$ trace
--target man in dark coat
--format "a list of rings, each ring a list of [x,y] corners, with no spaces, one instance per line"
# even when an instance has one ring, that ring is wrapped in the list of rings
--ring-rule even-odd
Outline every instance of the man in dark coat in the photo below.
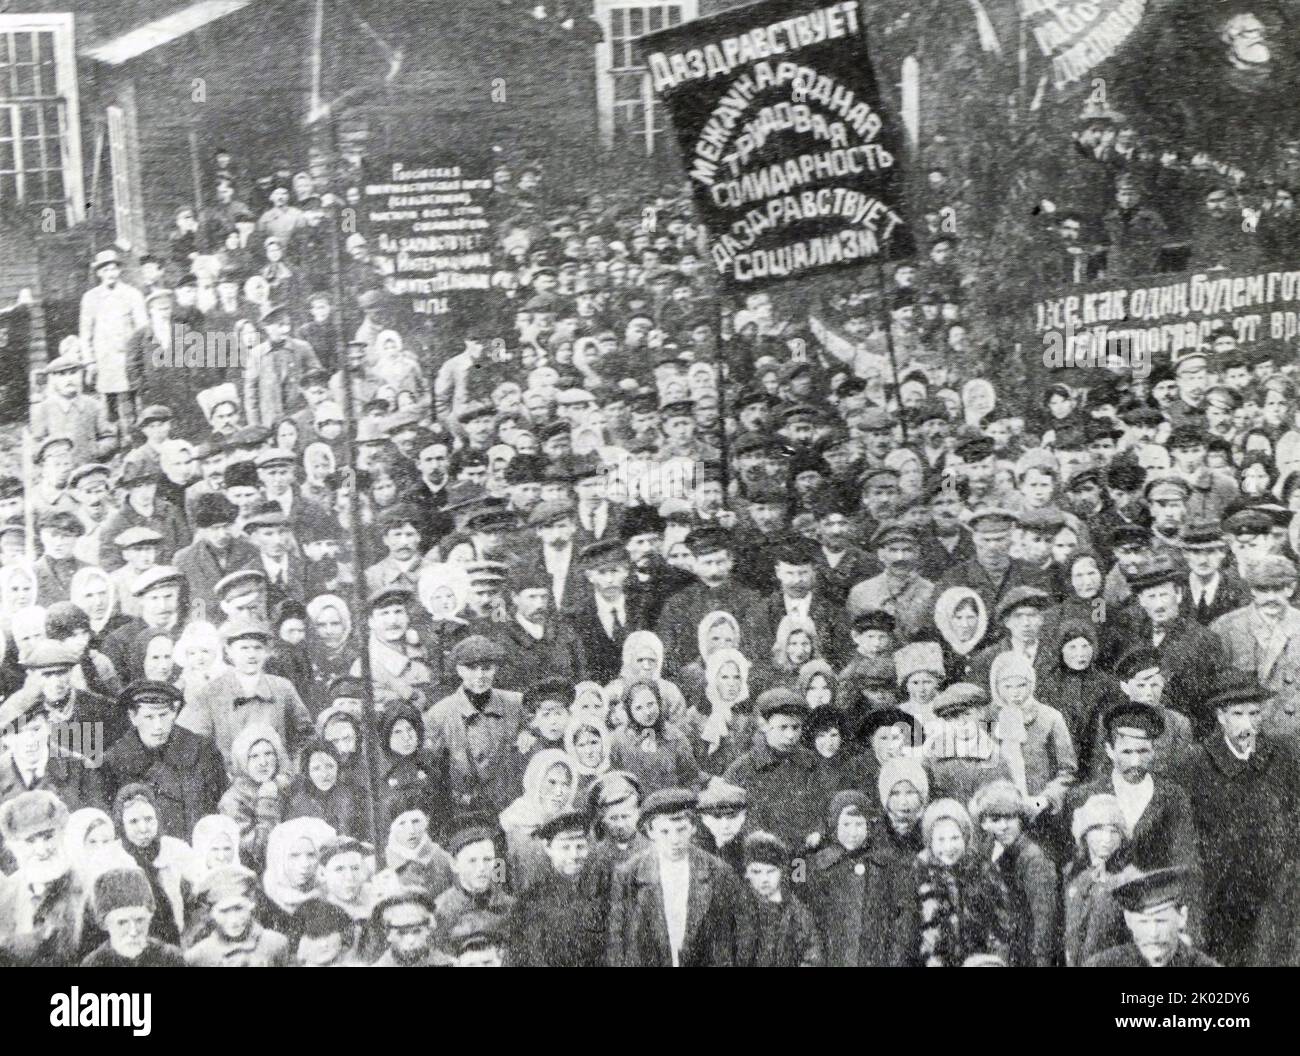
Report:
[[[826,594],[816,578],[816,545],[807,540],[796,538],[784,542],[773,549],[775,576],[781,588],[760,601],[748,614],[746,640],[753,656],[762,656],[770,652],[780,622],[787,614],[809,617],[816,628],[822,654],[838,671],[854,650],[845,623],[842,603],[837,604]]]
[[[102,807],[105,803],[99,771],[92,762],[69,746],[67,734],[81,732],[79,727],[52,728],[43,702],[16,694],[0,705],[0,730],[4,730],[3,749],[0,753],[0,804],[34,790],[53,792],[71,810],[87,807]],[[10,849],[5,846],[6,863],[11,868]]]
[[[1206,706],[1217,722],[1217,729],[1193,748],[1184,767],[1202,859],[1206,908],[1205,941],[1207,952],[1228,966],[1248,964],[1256,919],[1281,871],[1297,860],[1296,816],[1300,806],[1300,767],[1293,746],[1260,732],[1269,695],[1250,673],[1228,669],[1221,672]]]
[[[640,616],[640,625],[645,628],[657,627],[664,607],[670,598],[686,587],[696,582],[690,573],[668,565],[663,556],[664,520],[653,507],[635,507],[627,511],[622,520],[621,537],[627,549],[632,568],[626,587],[627,594]]]
[[[492,636],[501,646],[502,656],[494,684],[497,688],[521,692],[544,678],[558,678],[574,683],[582,679],[582,651],[574,631],[562,617],[551,613],[552,601],[551,580],[544,568],[520,568],[511,575],[507,591],[512,619],[494,626]]]
[[[622,541],[616,538],[592,543],[579,552],[579,562],[592,593],[569,615],[568,621],[581,647],[583,676],[604,685],[617,678],[621,672],[623,646],[629,634],[640,627],[640,599],[630,596],[627,589],[631,569],[627,550]]]
[[[210,622],[219,622],[219,597],[215,588],[230,573],[240,570],[260,567],[259,550],[245,538],[234,533],[233,527],[239,515],[238,508],[220,493],[208,493],[198,497],[193,509],[194,541],[177,552],[174,559],[175,567],[183,573],[190,589],[191,605],[199,601],[211,615]]]
[[[535,967],[598,967],[604,963],[605,939],[602,929],[603,913],[594,896],[579,886],[579,875],[590,850],[586,811],[566,811],[539,826],[533,836],[543,844],[549,864],[517,896],[513,907],[512,932],[512,965]]]
[[[219,800],[228,783],[222,758],[211,740],[174,724],[184,699],[179,689],[167,683],[139,681],[126,688],[118,704],[125,710],[132,727],[107,751],[102,768],[106,798],[110,803],[119,788],[132,783],[145,783],[155,791],[161,833],[188,842],[198,819],[217,812]]]
[[[746,791],[748,804],[748,820],[752,827],[773,833],[794,847],[803,847],[808,834],[819,827],[817,766],[814,754],[800,744],[803,721],[809,709],[798,693],[781,686],[761,693],[756,703],[763,740],[736,759],[725,772],[724,780]]]
[[[1088,967],[1220,967],[1219,962],[1183,941],[1182,935],[1186,926],[1188,910],[1184,888],[1185,870],[1180,867],[1170,867],[1139,875],[1116,886],[1112,894],[1123,910],[1126,925],[1132,938],[1131,942],[1096,953],[1084,964]]]
[[[693,845],[695,795],[684,789],[665,789],[649,794],[642,809],[641,824],[653,847],[615,872],[611,901],[608,937],[608,964],[618,967],[680,967],[733,966],[735,959],[736,915],[743,894],[739,881],[729,866]]]
[[[975,590],[984,602],[986,612],[997,612],[1000,602],[1011,589],[1018,586],[1036,587],[1049,593],[1053,592],[1054,586],[1048,574],[1010,556],[1011,530],[1017,519],[1014,513],[997,506],[977,511],[968,522],[976,555],[973,559],[959,562],[950,567],[934,586],[934,596],[938,597],[949,587],[964,586]]]
[[[696,658],[698,626],[705,616],[712,611],[727,611],[742,625],[746,614],[754,608],[760,598],[754,591],[739,584],[732,575],[734,566],[730,542],[725,532],[717,528],[704,528],[692,532],[686,541],[695,559],[695,574],[698,581],[675,594],[664,607],[658,622],[658,634],[665,647],[666,667],[665,676],[669,677]]]

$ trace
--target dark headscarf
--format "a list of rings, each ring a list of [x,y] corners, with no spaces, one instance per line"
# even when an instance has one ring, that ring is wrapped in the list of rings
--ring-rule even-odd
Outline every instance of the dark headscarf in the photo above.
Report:
[[[1099,644],[1098,633],[1094,623],[1076,619],[1065,619],[1054,632],[1050,661],[1039,666],[1039,676],[1035,692],[1036,699],[1054,708],[1062,714],[1076,748],[1082,770],[1089,759],[1102,703],[1115,687],[1114,678],[1098,668]],[[1093,646],[1093,661],[1082,672],[1071,669],[1064,663],[1063,650],[1066,644],[1078,638],[1086,639]]]
[[[148,878],[157,908],[150,926],[150,934],[162,941],[177,944],[180,938],[170,906],[171,901],[161,882],[157,861],[161,852],[162,830],[156,795],[151,787],[142,783],[132,783],[122,787],[114,797],[111,814],[122,846]],[[158,819],[158,828],[152,840],[143,845],[135,845],[127,835],[123,819],[125,807],[138,800],[144,800],[152,806]]]

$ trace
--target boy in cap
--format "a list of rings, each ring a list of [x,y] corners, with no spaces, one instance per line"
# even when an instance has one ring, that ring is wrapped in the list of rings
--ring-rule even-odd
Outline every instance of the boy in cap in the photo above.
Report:
[[[151,936],[148,931],[157,906],[149,879],[140,868],[134,866],[109,869],[94,879],[91,905],[100,928],[108,935],[108,939],[84,958],[80,966],[122,968],[131,967],[172,968],[184,967],[186,962],[180,950]]]
[[[1180,867],[1166,867],[1142,874],[1116,886],[1111,893],[1123,909],[1125,924],[1132,938],[1130,943],[1106,950],[1089,958],[1084,964],[1089,967],[1220,967],[1220,963],[1194,947],[1185,937],[1188,917],[1188,900],[1185,892],[1186,870]]]
[[[736,967],[818,967],[825,963],[820,934],[812,914],[797,896],[786,876],[791,860],[791,850],[781,839],[767,832],[757,831],[745,836],[743,843],[743,873],[746,889],[741,909],[737,916]]]
[[[579,885],[579,877],[591,850],[586,810],[571,810],[563,812],[539,826],[533,835],[543,844],[549,868],[542,868],[514,901],[510,931],[513,936],[512,963],[520,966],[543,967],[602,967],[605,953],[604,913],[593,896]]]
[[[86,894],[65,853],[64,838],[69,810],[53,791],[26,791],[0,805],[0,833],[4,840],[6,857],[11,857],[18,867],[0,880],[0,955],[12,966],[64,967],[78,962],[90,951],[87,942],[89,929],[85,927]]]
[[[258,889],[258,876],[244,866],[233,864],[212,871],[196,893],[206,907],[213,929],[209,935],[188,949],[184,955],[186,965],[201,967],[287,967],[292,963],[288,939],[278,932],[264,928],[254,918]]]
[[[184,699],[180,689],[167,683],[139,681],[129,685],[118,699],[118,707],[124,710],[132,728],[106,750],[102,768],[106,799],[110,803],[118,790],[128,784],[144,783],[157,790],[160,832],[187,841],[200,817],[216,813],[220,799],[228,784],[224,764],[214,742],[176,724]]]
[[[695,795],[684,789],[663,789],[646,796],[640,823],[653,848],[631,860],[614,874],[607,952],[610,967],[682,967],[733,966],[736,952],[736,917],[744,895],[733,869],[693,844]]]
[[[113,546],[103,546],[103,541],[111,541],[130,527],[143,526],[157,531],[162,537],[158,550],[158,561],[168,563],[175,552],[190,543],[190,532],[181,511],[157,495],[158,485],[158,471],[140,465],[123,470],[118,486],[126,491],[126,499],[117,511],[109,515],[101,530],[100,565],[108,572],[124,565],[124,559]]]
[[[348,911],[322,898],[313,897],[296,908],[292,916],[291,935],[297,937],[293,963],[298,966],[319,967],[355,967],[364,966],[352,951],[350,943],[356,927]]]
[[[486,816],[470,813],[463,816],[445,847],[452,858],[455,881],[453,885],[438,895],[435,902],[435,911],[439,924],[439,943],[445,945],[458,922],[469,913],[489,912],[505,918],[511,914],[515,899],[505,891],[506,864],[497,851],[495,827],[489,827]]]
[[[434,942],[436,919],[433,897],[421,888],[400,888],[378,900],[372,912],[371,929],[373,934],[384,937],[388,948],[372,966],[381,967],[440,967],[452,965],[452,959],[438,949]]]
[[[447,766],[453,792],[458,808],[504,810],[519,792],[513,758],[524,720],[521,693],[495,688],[496,673],[502,656],[498,643],[476,634],[457,641],[448,658],[461,684],[458,689],[429,708],[424,717],[428,750]]]
[[[785,687],[776,687],[760,694],[755,704],[762,740],[732,763],[724,774],[724,780],[745,790],[748,800],[749,817],[753,825],[783,837],[793,846],[803,846],[806,836],[818,827],[819,793],[816,759],[801,743],[802,728],[809,709],[799,694]]]
[[[221,633],[230,669],[210,682],[195,700],[184,705],[177,721],[181,727],[213,741],[230,773],[233,764],[232,751],[235,736],[248,725],[258,722],[270,726],[277,734],[291,756],[315,731],[310,713],[289,680],[265,672],[271,633],[265,623],[249,620],[228,622],[222,626]]]
[[[158,564],[157,555],[162,536],[155,530],[142,524],[127,529],[106,542],[114,545],[126,563],[111,573],[110,578],[115,588],[119,611],[129,617],[139,617],[141,610],[139,601],[132,593],[133,584],[141,574]]]
[[[504,923],[501,918],[491,913],[471,912],[463,916],[449,933],[449,944],[455,956],[455,967],[505,967],[507,950]]]
[[[731,866],[738,875],[743,875],[742,841],[741,836],[746,827],[748,800],[745,790],[720,779],[711,782],[699,797],[697,803],[702,830],[697,830],[696,839],[698,845]]]

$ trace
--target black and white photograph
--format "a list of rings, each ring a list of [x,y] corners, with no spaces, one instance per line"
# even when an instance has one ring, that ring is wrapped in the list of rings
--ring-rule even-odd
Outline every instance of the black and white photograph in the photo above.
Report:
[[[1283,0],[0,0],[0,967],[1225,967],[1239,972],[1208,985],[1030,977],[1031,1003],[1104,992],[1088,1031],[1250,1033],[1250,969],[1300,965],[1300,2]],[[127,977],[82,972],[48,1015],[53,1026],[145,1025],[86,989],[135,990]],[[933,1012],[959,980],[907,990]]]

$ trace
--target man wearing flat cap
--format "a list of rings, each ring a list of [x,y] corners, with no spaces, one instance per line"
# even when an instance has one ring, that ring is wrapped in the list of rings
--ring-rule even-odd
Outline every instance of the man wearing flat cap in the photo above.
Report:
[[[994,613],[1008,592],[1018,586],[1032,587],[1051,593],[1055,587],[1049,575],[1011,556],[1012,530],[1019,520],[1016,514],[1002,507],[985,507],[974,511],[967,521],[975,551],[975,557],[951,566],[935,584],[934,591],[936,597],[952,586],[970,587],[980,595],[988,612]]]
[[[664,606],[656,630],[665,647],[666,678],[697,658],[698,626],[704,617],[715,610],[729,612],[741,624],[759,601],[757,593],[737,582],[734,572],[734,544],[726,532],[716,526],[690,530],[686,543],[694,558],[695,582],[674,594]]]
[[[413,625],[412,613],[419,607],[414,593],[395,583],[372,591],[367,598],[367,645],[370,655],[370,673],[374,687],[376,707],[383,712],[392,702],[403,701],[423,712],[435,698],[440,680],[437,665],[442,657],[437,651],[431,656]],[[359,656],[352,664],[349,672],[357,678],[363,673]]]
[[[175,723],[185,700],[180,690],[171,684],[140,680],[129,685],[118,698],[118,707],[124,710],[132,727],[106,751],[102,768],[106,801],[111,802],[118,790],[128,784],[143,783],[155,789],[161,833],[189,842],[198,819],[217,812],[219,801],[228,784],[224,764],[214,742]]]
[[[603,967],[606,948],[605,913],[593,894],[579,884],[580,875],[590,852],[589,817],[585,810],[567,810],[538,826],[533,835],[544,847],[546,862],[515,899],[510,930],[514,940],[511,950],[511,965],[538,967]]]
[[[1300,613],[1292,604],[1298,578],[1295,564],[1288,558],[1277,555],[1267,555],[1246,562],[1242,572],[1250,594],[1250,603],[1219,618],[1209,628],[1222,643],[1228,665],[1254,674],[1273,697],[1262,727],[1263,731],[1273,737],[1294,739],[1300,731]]]
[[[743,891],[733,869],[694,844],[696,795],[684,789],[663,789],[646,796],[640,823],[652,847],[615,871],[611,901],[607,959],[612,967],[731,967],[735,962],[736,915],[742,904]]]
[[[1221,664],[1214,679],[1206,683],[1198,702],[1211,717],[1212,729],[1189,753],[1183,771],[1199,842],[1204,878],[1206,952],[1229,967],[1248,964],[1255,920],[1280,873],[1300,858],[1295,820],[1300,807],[1300,760],[1293,742],[1265,734],[1262,729],[1271,693],[1259,684],[1254,674]]]
[[[774,642],[781,620],[790,615],[810,619],[816,628],[823,654],[836,670],[843,666],[853,648],[844,619],[842,606],[834,603],[826,595],[816,575],[818,546],[799,535],[776,540],[769,546],[777,588],[751,609],[748,616],[747,641],[762,645]]]
[[[224,623],[220,629],[229,670],[210,681],[194,700],[183,705],[177,720],[178,725],[201,737],[211,739],[222,756],[228,772],[233,772],[232,750],[235,736],[248,725],[259,723],[271,726],[291,756],[314,732],[312,717],[290,680],[265,672],[272,635],[264,621],[238,620]]]
[[[577,638],[581,651],[583,676],[605,685],[617,678],[621,670],[623,645],[630,633],[643,627],[642,597],[630,595],[627,589],[632,567],[627,549],[620,538],[609,538],[585,546],[578,555],[578,565],[591,590],[569,614],[567,619]]]
[[[7,853],[17,862],[17,869],[0,879],[0,959],[13,966],[63,967],[78,963],[91,949],[93,930],[86,928],[86,894],[65,851],[64,839],[69,809],[52,791],[26,791],[0,805],[0,830]]]
[[[107,571],[114,571],[126,562],[114,545],[105,545],[129,528],[143,526],[157,531],[162,537],[158,550],[158,561],[165,564],[170,562],[174,554],[191,541],[190,531],[182,512],[158,494],[158,473],[146,467],[138,465],[129,469],[124,468],[117,486],[125,490],[126,498],[119,508],[106,519],[100,533],[101,542],[99,564]]]
[[[85,532],[78,516],[72,510],[43,510],[37,518],[36,524],[43,553],[33,566],[37,579],[37,595],[44,606],[68,600],[72,579],[85,564],[74,553],[77,541]]]
[[[1163,704],[1190,717],[1199,736],[1207,732],[1208,719],[1200,705],[1205,687],[1212,684],[1214,673],[1224,666],[1223,647],[1218,637],[1181,613],[1187,578],[1186,570],[1170,555],[1161,551],[1128,579],[1137,604],[1117,622],[1116,635],[1121,640],[1154,648],[1160,656],[1160,668],[1165,681]]]
[[[1187,590],[1184,597],[1182,611],[1202,626],[1211,626],[1219,618],[1251,602],[1251,594],[1236,568],[1226,562],[1228,551],[1227,543],[1217,521],[1195,521],[1184,525],[1178,545],[1189,573]]]
[[[515,568],[506,579],[506,596],[511,618],[493,627],[491,636],[501,647],[502,656],[494,683],[499,688],[523,692],[530,686],[548,677],[555,677],[574,683],[582,678],[582,647],[568,620],[553,608],[550,578],[543,569]]]
[[[553,603],[557,612],[568,612],[582,604],[586,585],[577,557],[580,547],[575,541],[577,526],[575,507],[572,499],[566,498],[540,501],[529,513],[527,523],[536,538],[516,557],[516,563],[523,567],[543,570],[549,580]]]
[[[495,688],[494,682],[501,659],[501,647],[493,640],[473,633],[457,642],[448,655],[448,663],[460,681],[459,688],[424,712],[426,747],[447,773],[457,809],[501,811],[517,796],[517,739],[525,724],[521,693]]]
[[[263,311],[258,324],[266,339],[253,348],[245,360],[242,381],[243,407],[248,424],[272,427],[302,407],[301,378],[309,371],[319,370],[321,365],[313,349],[304,341],[291,337],[291,321],[288,309],[282,305],[269,305]]]
[[[848,592],[846,606],[850,618],[870,610],[884,611],[893,616],[900,639],[907,639],[929,624],[933,614],[934,584],[919,573],[920,537],[916,530],[901,521],[887,521],[876,529],[870,539],[870,545],[882,569],[880,573],[856,584]]]
[[[64,353],[45,365],[46,388],[44,398],[31,405],[29,425],[32,441],[38,444],[51,436],[66,436],[72,441],[71,462],[76,466],[108,460],[118,447],[117,431],[109,420],[101,401],[83,392],[83,377],[86,364],[74,355]]]
[[[1168,867],[1141,874],[1117,885],[1111,892],[1123,911],[1125,923],[1132,942],[1097,953],[1086,961],[1086,967],[1219,967],[1220,963],[1194,947],[1184,939],[1188,916],[1188,901],[1185,889],[1186,871],[1178,867]]]

